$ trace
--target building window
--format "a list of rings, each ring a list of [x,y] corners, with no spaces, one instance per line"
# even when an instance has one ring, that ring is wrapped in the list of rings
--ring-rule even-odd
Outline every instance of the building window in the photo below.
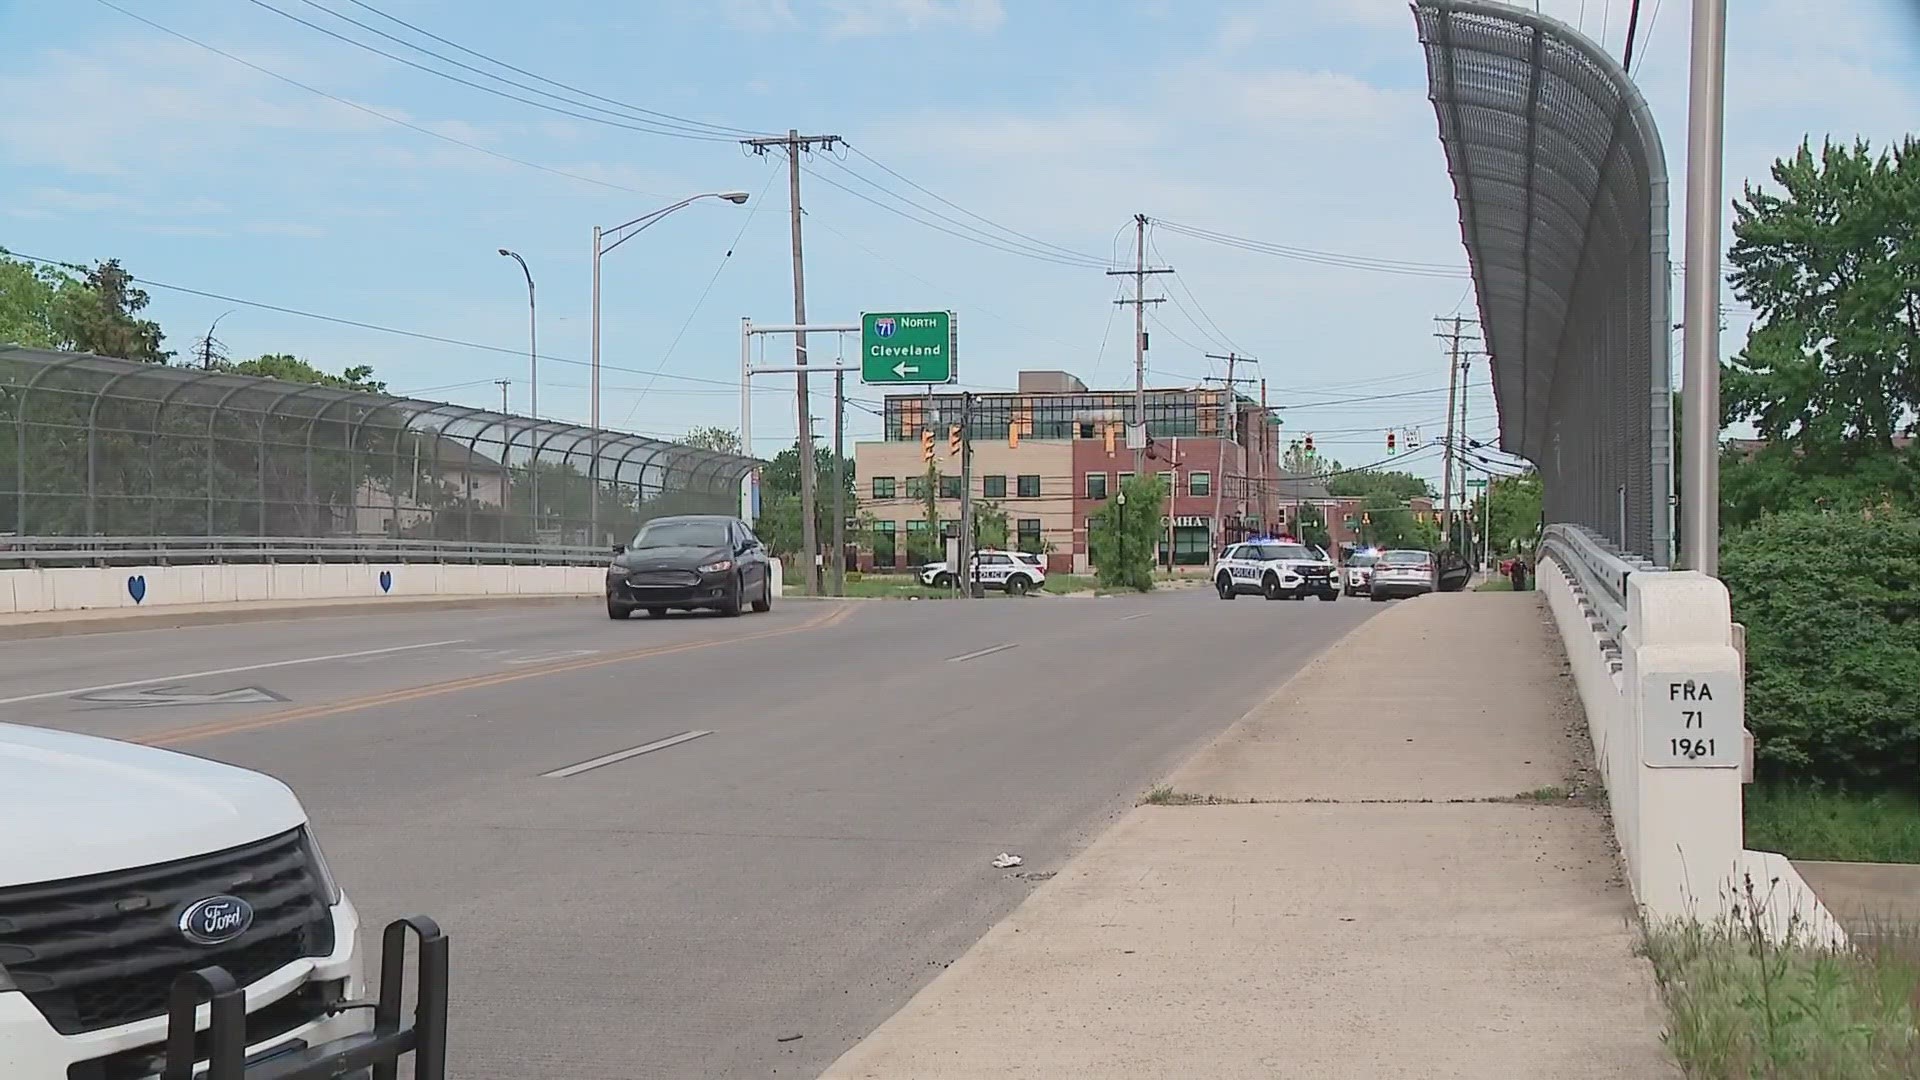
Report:
[[[896,527],[894,521],[876,521],[872,540],[874,568],[894,568],[897,562],[896,539],[895,535]]]
[[[1105,501],[1108,497],[1108,474],[1102,473],[1088,473],[1085,477],[1085,490],[1087,499],[1092,500]]]
[[[1017,519],[1016,532],[1018,550],[1031,553],[1038,553],[1042,550],[1041,527],[1041,520],[1036,518]]]
[[[1188,483],[1190,496],[1203,497],[1211,494],[1211,476],[1209,472],[1201,471],[1189,472],[1189,479]]]
[[[926,499],[927,491],[927,481],[925,475],[914,475],[906,478],[906,495],[908,499],[921,500]]]
[[[1036,498],[1040,496],[1041,490],[1040,476],[1036,474],[1024,474],[1017,477],[1017,495],[1022,498]]]
[[[1123,489],[1134,477],[1133,472],[1121,472],[1116,474],[1116,486]]]
[[[1174,531],[1174,563],[1184,565],[1204,565],[1211,561],[1210,545],[1211,541],[1210,528],[1206,526],[1175,526]]]
[[[1162,492],[1170,498],[1175,492],[1175,473],[1169,469],[1158,474]]]
[[[1001,499],[1006,497],[1007,485],[1005,475],[988,475],[983,478],[982,494],[984,498],[993,499]]]
[[[963,494],[962,477],[955,475],[941,475],[939,487],[940,497],[944,499],[960,499]]]
[[[877,476],[872,478],[872,497],[877,500],[882,499],[895,499],[896,487],[896,478],[889,476]]]

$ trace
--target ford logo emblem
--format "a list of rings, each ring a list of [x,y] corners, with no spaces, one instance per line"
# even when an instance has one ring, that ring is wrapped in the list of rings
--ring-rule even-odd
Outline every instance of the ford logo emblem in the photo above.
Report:
[[[254,910],[246,900],[230,895],[217,895],[196,900],[181,911],[176,927],[186,939],[200,945],[215,945],[231,941],[246,932],[254,922]]]

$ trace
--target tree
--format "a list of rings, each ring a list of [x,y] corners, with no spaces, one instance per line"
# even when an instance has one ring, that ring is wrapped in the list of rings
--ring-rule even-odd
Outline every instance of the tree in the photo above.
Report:
[[[1495,477],[1473,508],[1477,520],[1485,519],[1490,549],[1496,553],[1505,553],[1532,549],[1541,517],[1543,490],[1540,475],[1530,471],[1519,475]]]
[[[1303,477],[1321,476],[1328,472],[1341,470],[1339,462],[1323,457],[1316,452],[1309,452],[1302,441],[1296,441],[1288,445],[1282,456],[1281,466],[1284,474]]]
[[[1416,519],[1413,512],[1392,495],[1385,493],[1375,493],[1365,497],[1364,520],[1361,531],[1363,540],[1373,546],[1392,549],[1436,550],[1440,545],[1439,526],[1434,521]]]
[[[1432,490],[1424,479],[1407,472],[1363,469],[1335,473],[1327,477],[1326,486],[1330,494],[1343,497],[1359,497],[1375,495],[1387,495],[1400,502],[1415,498],[1431,497]]]
[[[380,394],[388,392],[385,382],[372,379],[373,368],[369,365],[356,365],[345,369],[338,375],[321,370],[309,362],[289,354],[263,354],[254,360],[219,364],[218,369],[238,374]]]
[[[791,496],[794,500],[794,524],[798,528],[800,499],[799,451],[797,443],[775,456],[761,472],[763,517],[778,497]],[[834,455],[829,447],[815,447],[815,519],[817,540],[824,549],[831,547],[833,518],[832,483]],[[844,508],[849,518],[857,518],[859,511],[854,462],[845,458],[844,483]],[[798,554],[801,541],[797,535],[790,554]]]
[[[938,503],[939,471],[936,463],[929,461],[924,477],[924,487],[922,493],[922,511],[923,531],[908,531],[906,548],[910,565],[920,565],[944,559],[945,549]]]
[[[973,505],[973,542],[976,549],[1004,549],[1008,548],[1009,532],[1008,515],[996,501],[981,501]]]
[[[132,277],[117,261],[109,258],[86,272],[83,289],[60,288],[56,298],[54,327],[65,348],[99,355],[164,364],[174,353],[161,348],[164,335],[157,323],[136,317],[151,302],[147,293],[135,285]]]
[[[1298,517],[1298,539],[1306,543],[1325,549],[1332,543],[1331,535],[1328,529],[1323,512],[1318,506],[1308,504],[1301,506]]]
[[[57,316],[61,306],[60,295],[63,291],[85,289],[84,285],[66,273],[22,260],[6,258],[0,248],[0,342],[45,349],[60,349],[69,346],[62,335]]]
[[[1088,537],[1090,558],[1096,565],[1100,586],[1107,589],[1132,589],[1144,592],[1152,589],[1157,546],[1162,534],[1160,520],[1165,492],[1157,476],[1131,477],[1119,486],[1119,491],[1092,517]]]
[[[743,453],[741,440],[737,431],[717,426],[701,426],[690,429],[679,441],[681,444],[718,452],[732,454],[739,454]],[[828,461],[829,467],[831,463],[830,451]],[[794,483],[797,491],[797,475]]]

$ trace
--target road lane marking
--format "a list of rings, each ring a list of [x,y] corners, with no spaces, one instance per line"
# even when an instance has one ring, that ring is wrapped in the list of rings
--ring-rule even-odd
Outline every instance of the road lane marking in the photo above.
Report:
[[[324,703],[248,718],[204,723],[125,740],[152,746],[171,746],[217,736],[241,733],[474,689],[481,689],[551,675],[590,669],[633,660],[779,636],[835,626],[851,615],[854,605],[842,605],[795,625],[733,637],[708,639],[595,656],[548,665],[492,673],[328,703]]]
[[[66,689],[0,699],[0,706],[88,694],[163,683],[176,683],[201,678],[242,673],[283,667],[370,657],[408,651],[462,644],[470,639],[448,640],[255,664],[179,674],[171,674],[101,685]]]
[[[1018,647],[1018,643],[1004,643],[962,655],[948,658],[947,662],[962,662]]]
[[[541,774],[542,778],[567,778],[642,755],[691,741],[713,733],[709,730],[693,730],[628,749],[614,752]]]
[[[1149,617],[1152,613],[1148,612],[1142,612],[1123,617],[1122,621],[1132,621],[1138,619]]]

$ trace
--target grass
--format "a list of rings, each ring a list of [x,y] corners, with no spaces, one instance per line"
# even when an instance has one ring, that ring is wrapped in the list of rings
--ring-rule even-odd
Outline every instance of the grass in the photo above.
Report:
[[[1829,787],[1787,783],[1761,783],[1749,788],[1745,803],[1746,845],[1753,849],[1779,852],[1791,858],[1817,860],[1920,863],[1920,795],[1883,793],[1857,793]]]
[[[1874,937],[1872,945],[1838,950],[1815,943],[1791,926],[1786,941],[1772,941],[1765,929],[1764,904],[1750,878],[1734,917],[1714,923],[1676,922],[1648,930],[1644,944],[1669,1012],[1665,1042],[1688,1077],[1709,1080],[1890,1080],[1920,1076],[1920,931],[1912,927]]]
[[[1150,790],[1141,800],[1142,805],[1167,806],[1220,805],[1232,804],[1239,801],[1218,796],[1176,791],[1167,785],[1158,785]]]
[[[1511,580],[1506,577],[1502,576],[1490,578],[1476,586],[1473,591],[1480,592],[1514,592]]]
[[[1096,579],[1090,576],[1067,574],[1049,574],[1043,588],[1044,593],[1062,594],[1092,590],[1098,585]]]
[[[1529,791],[1519,793],[1514,797],[1516,801],[1547,803],[1561,803],[1566,801],[1571,797],[1571,793],[1565,788],[1558,786],[1546,786]]]

